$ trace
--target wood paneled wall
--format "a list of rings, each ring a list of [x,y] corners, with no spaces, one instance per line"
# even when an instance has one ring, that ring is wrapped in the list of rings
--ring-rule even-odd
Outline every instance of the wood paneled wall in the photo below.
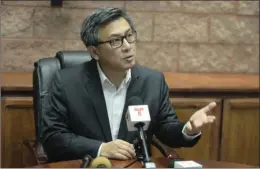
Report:
[[[192,113],[213,101],[217,101],[217,106],[212,113],[216,115],[217,119],[215,123],[205,128],[202,132],[202,137],[198,144],[192,148],[182,148],[174,150],[183,158],[194,160],[217,160],[257,165],[259,166],[260,158],[259,151],[259,129],[260,125],[259,104],[259,75],[207,74],[194,74],[172,73],[166,72],[165,77],[170,90],[171,102],[175,109],[178,116],[181,120],[186,120],[190,117]],[[1,167],[22,167],[34,165],[35,161],[30,152],[23,144],[24,140],[35,137],[32,95],[32,73],[27,73],[19,72],[2,73],[1,102],[1,110],[2,138]]]
[[[255,165],[259,165],[260,159],[260,149],[259,145],[260,139],[259,135],[260,131],[260,127],[259,120],[260,122],[259,102],[259,98],[245,98],[241,99],[228,99],[224,100],[223,126],[221,144],[221,160],[226,161],[231,161],[241,163],[245,163]]]
[[[1,99],[2,117],[2,124],[1,129],[2,127],[1,135],[2,133],[1,139],[2,147],[1,151],[2,163],[2,167],[10,167],[19,168],[33,164],[30,159],[32,159],[31,154],[28,150],[23,143],[24,140],[35,137],[34,117],[33,110],[33,105],[31,97],[4,97]]]

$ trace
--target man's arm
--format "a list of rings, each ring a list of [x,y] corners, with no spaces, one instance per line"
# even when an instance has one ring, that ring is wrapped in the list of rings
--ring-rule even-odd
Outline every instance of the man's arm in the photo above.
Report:
[[[168,87],[165,81],[164,75],[162,73],[161,80],[160,92],[159,105],[159,112],[156,118],[156,126],[154,129],[156,137],[163,143],[171,147],[191,147],[195,145],[200,138],[200,135],[196,137],[193,139],[187,139],[187,138],[183,132],[184,127],[186,123],[187,122],[180,122],[176,114],[171,105],[169,97],[169,92]]]
[[[61,75],[58,71],[53,79],[53,82],[50,91],[50,93],[45,103],[43,103],[43,109],[41,129],[41,141],[50,161],[57,161],[62,160],[77,159],[82,158],[85,154],[89,154],[93,157],[96,157],[99,148],[102,143],[103,142],[76,135],[70,131],[68,126],[69,122],[69,113],[67,109],[67,102],[66,98],[61,81]]]

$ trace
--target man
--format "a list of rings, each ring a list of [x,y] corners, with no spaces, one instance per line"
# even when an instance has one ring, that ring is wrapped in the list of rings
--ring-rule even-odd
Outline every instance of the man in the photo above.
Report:
[[[169,99],[168,88],[162,73],[141,66],[136,64],[136,44],[137,34],[134,26],[130,18],[122,10],[115,8],[99,8],[87,17],[83,23],[81,33],[81,37],[93,59],[77,67],[62,70],[56,73],[54,78],[49,97],[48,102],[44,107],[43,120],[41,127],[41,140],[50,161],[68,160],[82,158],[86,153],[93,157],[102,156],[109,158],[124,160],[135,158],[136,154],[133,144],[133,140],[137,137],[137,133],[127,131],[125,116],[126,110],[128,105],[127,101],[134,96],[141,98],[144,103],[149,106],[151,121],[150,126],[147,132],[147,141],[149,145],[154,134],[161,142],[172,147],[190,147],[196,144],[200,137],[200,131],[202,127],[208,123],[213,123],[215,119],[214,115],[209,117],[208,113],[216,106],[215,102],[194,113],[186,124],[179,121],[170,103]]]

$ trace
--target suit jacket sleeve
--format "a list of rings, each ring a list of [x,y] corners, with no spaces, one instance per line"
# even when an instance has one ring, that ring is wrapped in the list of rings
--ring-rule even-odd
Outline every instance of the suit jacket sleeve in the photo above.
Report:
[[[43,104],[43,108],[41,130],[41,141],[43,145],[44,149],[47,154],[49,161],[55,161],[73,159],[78,159],[82,157],[87,154],[91,155],[92,157],[96,157],[99,147],[102,142],[77,135],[70,131],[69,126],[69,111],[67,107],[68,104],[66,99],[66,95],[64,91],[61,75],[58,71],[54,78],[53,83],[51,87],[49,96],[46,104]]]
[[[168,87],[165,81],[164,75],[162,73],[161,78],[160,94],[159,105],[159,112],[156,119],[155,135],[160,141],[168,146],[176,148],[179,147],[191,147],[195,145],[200,138],[200,136],[194,139],[190,140],[186,139],[183,134],[182,130],[186,122],[180,122],[170,102],[169,96],[169,92]]]

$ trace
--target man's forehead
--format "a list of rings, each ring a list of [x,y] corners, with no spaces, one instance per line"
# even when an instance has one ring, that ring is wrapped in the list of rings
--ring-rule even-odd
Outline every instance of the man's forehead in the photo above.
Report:
[[[128,22],[123,18],[119,18],[119,19],[112,21],[108,23],[107,23],[101,27],[100,27],[99,31],[99,35],[100,39],[107,38],[112,35],[124,35],[126,31],[127,31],[131,28]]]

